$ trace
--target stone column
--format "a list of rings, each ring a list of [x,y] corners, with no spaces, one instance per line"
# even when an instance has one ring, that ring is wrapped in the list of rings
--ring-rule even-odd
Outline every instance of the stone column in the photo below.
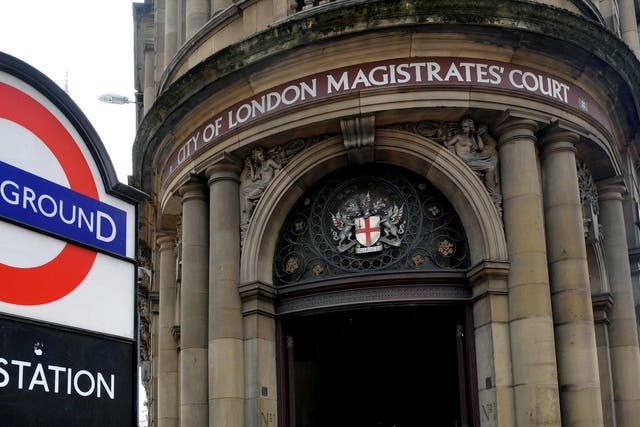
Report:
[[[224,153],[213,160],[213,164],[205,171],[209,178],[210,214],[209,297],[209,405],[211,426],[244,427],[244,373],[243,328],[239,288],[240,239],[239,174],[241,170],[241,161],[228,154]]]
[[[183,426],[195,427],[208,425],[208,350],[208,266],[209,246],[208,223],[208,206],[203,184],[193,181],[184,185],[179,192],[182,197],[182,271],[181,287],[180,392],[180,421]]]
[[[610,323],[609,334],[615,407],[618,427],[640,426],[640,355],[638,338],[627,243],[622,205],[622,194],[626,191],[622,179],[613,178],[598,183],[600,214],[599,219],[603,227],[604,247],[609,284],[614,301],[609,316]]]
[[[159,372],[158,397],[158,427],[177,427],[179,414],[178,351],[172,332],[174,324],[176,299],[176,269],[175,236],[167,235],[158,238],[159,254],[159,350],[158,356]]]
[[[172,60],[177,51],[178,45],[179,11],[179,0],[165,0],[165,29],[163,62],[162,69],[164,70]]]
[[[510,263],[508,283],[509,291],[509,313],[514,393],[518,427],[533,426],[561,426],[555,349],[546,252],[542,196],[534,133],[538,126],[533,120],[510,118],[500,122],[495,130],[499,138],[499,155],[503,196],[503,213]]]
[[[468,273],[468,277],[473,287],[473,314],[476,349],[476,359],[478,394],[481,427],[510,427],[515,425],[515,414],[513,390],[513,383],[509,329],[509,309],[507,283],[509,266],[507,262],[485,261],[473,267]]]
[[[598,361],[584,232],[582,211],[578,183],[574,145],[579,139],[579,135],[554,127],[541,138],[545,227],[557,358],[562,420],[565,426],[603,426],[602,404],[600,391]]]
[[[210,0],[186,0],[186,40],[188,40],[204,26],[210,17]]]
[[[638,26],[636,21],[635,0],[619,0],[620,17],[622,38],[632,51],[638,56],[640,56],[640,41],[638,35]]]

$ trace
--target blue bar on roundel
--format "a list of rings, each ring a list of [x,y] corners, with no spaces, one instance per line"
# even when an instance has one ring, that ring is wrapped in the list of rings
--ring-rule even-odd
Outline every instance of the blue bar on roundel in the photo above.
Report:
[[[74,241],[115,254],[126,256],[126,212],[117,208],[21,169],[0,161],[0,216],[16,222],[48,232],[67,240]]]

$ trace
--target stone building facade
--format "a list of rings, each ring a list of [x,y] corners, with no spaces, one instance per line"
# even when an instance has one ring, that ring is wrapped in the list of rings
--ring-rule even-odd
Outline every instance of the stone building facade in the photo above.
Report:
[[[139,120],[131,183],[151,196],[142,206],[140,260],[144,272],[140,288],[141,361],[152,426],[609,426],[640,427],[640,357],[636,308],[640,259],[638,167],[640,142],[640,50],[634,0],[405,0],[237,0],[157,0],[134,4],[136,75]]]

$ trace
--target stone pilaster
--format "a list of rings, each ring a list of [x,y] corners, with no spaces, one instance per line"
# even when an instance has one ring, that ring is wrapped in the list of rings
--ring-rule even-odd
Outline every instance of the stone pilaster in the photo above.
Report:
[[[609,314],[609,338],[615,408],[618,427],[630,427],[640,425],[640,361],[640,351],[638,345],[638,338],[627,243],[622,204],[625,188],[622,179],[615,178],[599,182],[598,186],[600,210],[600,221],[603,227],[604,247],[609,283],[614,302]]]
[[[179,418],[178,350],[172,331],[174,325],[176,298],[176,269],[175,236],[167,235],[158,238],[159,254],[159,343],[158,355],[159,373],[158,396],[158,427],[177,427]]]
[[[480,422],[482,427],[508,427],[515,426],[515,415],[509,327],[509,312],[507,283],[509,267],[507,262],[485,261],[475,266],[469,271],[468,276],[473,288],[473,310],[479,408],[480,412]]]
[[[597,352],[583,223],[576,165],[574,144],[579,140],[578,134],[554,127],[541,138],[545,227],[557,358],[562,420],[565,426],[603,426],[603,420]]]
[[[206,173],[209,178],[210,211],[209,296],[209,396],[210,426],[244,427],[244,348],[241,303],[239,292],[240,234],[239,175],[241,168],[241,162],[231,155],[224,153],[212,160],[212,165],[208,167]]]
[[[178,30],[179,8],[179,0],[165,0],[165,20],[164,24],[165,29],[164,38],[164,48],[162,69],[164,70],[172,60],[176,53],[178,48]]]
[[[191,182],[184,185],[179,192],[182,197],[182,245],[180,335],[180,425],[192,427],[208,426],[208,298],[208,258],[209,254],[208,205],[203,183]]]
[[[259,282],[254,282],[240,285],[240,293],[243,304],[245,347],[245,391],[246,395],[245,412],[245,427],[277,426],[277,386],[276,363],[276,333],[274,299],[275,301],[275,291],[272,286]]]
[[[610,352],[610,344],[608,328],[609,323],[608,314],[613,304],[613,299],[610,293],[603,293],[596,295],[592,294],[592,298],[598,358],[603,412],[603,423],[604,427],[617,427],[613,389],[612,370]]]
[[[143,109],[144,115],[151,107],[155,99],[154,63],[154,49],[152,45],[146,45],[144,51],[144,70]]]
[[[501,169],[504,220],[510,264],[508,283],[509,295],[509,314],[515,405],[517,417],[516,422],[519,427],[532,426],[561,426],[554,337],[547,264],[541,184],[535,144],[536,140],[534,133],[537,128],[536,122],[526,119],[508,118],[497,125],[495,132],[499,139],[499,158]]]
[[[186,40],[188,40],[200,30],[206,23],[209,19],[210,15],[210,0],[186,0]]]
[[[149,297],[152,320],[151,327],[152,354],[159,354],[159,297],[158,292],[149,292]],[[156,398],[151,402],[150,409],[150,418],[157,421],[159,414],[159,402],[158,398],[159,394],[159,363],[152,360],[152,378],[151,385],[152,395]]]
[[[640,56],[640,41],[638,35],[638,26],[636,21],[635,0],[619,0],[619,4],[622,38],[632,51],[638,56]]]
[[[154,81],[159,82],[162,75],[164,64],[164,54],[165,32],[165,21],[166,17],[165,6],[165,0],[154,0],[154,22],[155,54]]]
[[[631,268],[632,282],[632,287],[634,295],[634,301],[636,316],[636,320],[638,321],[639,341],[640,339],[640,321],[638,318],[640,315],[640,248],[636,247],[629,250],[629,260]],[[633,221],[633,226],[637,228],[637,223]]]

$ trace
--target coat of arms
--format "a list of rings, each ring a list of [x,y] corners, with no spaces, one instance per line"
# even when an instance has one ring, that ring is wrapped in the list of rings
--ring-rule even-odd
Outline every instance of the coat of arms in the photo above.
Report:
[[[400,246],[404,232],[403,205],[399,207],[395,203],[391,206],[388,199],[382,197],[373,202],[369,192],[364,195],[356,195],[347,200],[339,211],[331,215],[333,224],[336,230],[333,230],[333,239],[338,242],[337,251],[341,253],[355,247],[355,254],[360,254],[380,251],[387,246]]]

